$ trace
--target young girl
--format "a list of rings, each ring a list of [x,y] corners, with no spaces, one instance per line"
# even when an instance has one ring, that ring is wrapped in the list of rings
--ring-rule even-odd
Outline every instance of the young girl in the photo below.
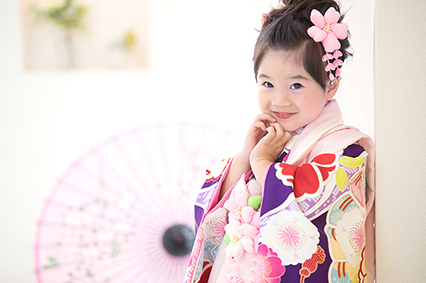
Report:
[[[258,89],[258,100],[261,112],[255,119],[247,134],[243,148],[234,158],[223,160],[217,167],[207,171],[207,177],[195,203],[195,215],[197,234],[185,282],[374,282],[374,145],[370,138],[352,127],[343,125],[338,104],[333,98],[340,85],[341,66],[348,56],[348,26],[341,23],[340,7],[332,0],[284,0],[283,7],[271,11],[263,16],[263,25],[255,47],[254,56],[254,68]]]

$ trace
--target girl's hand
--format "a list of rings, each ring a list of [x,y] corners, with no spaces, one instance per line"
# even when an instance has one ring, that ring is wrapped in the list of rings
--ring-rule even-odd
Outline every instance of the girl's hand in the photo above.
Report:
[[[266,160],[272,162],[276,161],[279,156],[284,148],[285,145],[291,136],[287,131],[284,131],[281,125],[277,123],[272,123],[266,130],[267,134],[260,140],[252,151],[250,158],[250,162],[260,160]]]
[[[275,144],[274,149],[274,153],[266,159],[272,159],[272,161],[267,163],[268,165],[277,159],[289,137],[286,139],[286,134],[280,125],[276,124],[275,118],[267,114],[260,114],[257,115],[246,136],[243,148],[235,157],[232,163],[229,171],[222,185],[219,198],[221,199],[231,186],[241,178],[242,174],[246,174],[251,168],[257,179],[261,178],[258,172],[262,172],[261,175],[266,169],[266,165],[263,171],[261,171],[260,166],[253,168],[253,164],[258,165],[263,162],[257,162],[258,159],[262,159],[265,153],[269,152],[268,148],[270,143]],[[282,136],[284,139],[276,143]],[[278,126],[280,130],[275,130]],[[276,158],[271,157],[276,155]],[[279,132],[278,135],[275,133]],[[258,179],[260,184],[260,179]]]
[[[221,199],[229,189],[232,185],[240,179],[242,175],[248,173],[251,168],[250,165],[250,156],[253,150],[261,139],[267,134],[267,129],[271,123],[277,122],[271,115],[265,114],[261,114],[256,117],[249,130],[246,136],[243,148],[234,158],[229,171],[222,184],[219,199]]]
[[[246,136],[245,142],[243,148],[241,152],[241,157],[245,159],[248,162],[250,162],[250,157],[253,150],[261,139],[267,134],[267,129],[271,124],[276,122],[275,118],[270,115],[266,114],[260,114],[256,116],[254,121],[250,127]]]
[[[263,174],[265,173],[266,169],[271,163],[276,161],[280,155],[284,147],[287,142],[291,137],[290,133],[286,131],[282,128],[280,124],[276,123],[271,123],[269,127],[266,130],[267,134],[260,140],[252,151],[250,157],[250,164],[254,174],[259,183],[263,188]]]

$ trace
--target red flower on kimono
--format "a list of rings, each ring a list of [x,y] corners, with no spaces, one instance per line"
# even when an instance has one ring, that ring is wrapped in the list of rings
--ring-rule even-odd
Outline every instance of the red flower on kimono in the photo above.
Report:
[[[255,270],[255,274],[253,280],[254,283],[279,283],[281,277],[285,271],[285,267],[282,265],[281,260],[278,256],[272,249],[267,247],[265,244],[261,244],[258,248],[257,263]]]
[[[306,198],[313,198],[319,196],[322,192],[325,185],[330,181],[332,176],[339,169],[338,156],[335,154],[327,153],[316,156],[310,163],[304,164],[300,167],[283,163],[279,163],[275,164],[276,173],[276,177],[282,181],[284,185],[290,186],[292,187],[296,198],[301,198],[302,200]]]

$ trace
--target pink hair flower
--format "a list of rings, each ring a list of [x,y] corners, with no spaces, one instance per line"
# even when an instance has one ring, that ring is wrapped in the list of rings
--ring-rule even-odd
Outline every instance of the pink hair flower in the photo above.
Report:
[[[313,38],[315,42],[321,42],[326,52],[331,53],[338,49],[341,47],[340,43],[337,39],[345,39],[347,36],[348,26],[345,24],[337,23],[341,15],[331,6],[326,12],[324,16],[317,10],[313,9],[310,16],[311,20],[314,25],[307,30],[309,36]]]

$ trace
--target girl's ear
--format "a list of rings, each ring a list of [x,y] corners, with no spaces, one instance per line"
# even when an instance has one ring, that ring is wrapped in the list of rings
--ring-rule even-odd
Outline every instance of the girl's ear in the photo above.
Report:
[[[336,93],[338,89],[340,84],[340,80],[336,79],[332,80],[334,81],[330,81],[327,85],[326,90],[326,96],[327,100],[331,100],[334,96]],[[333,84],[330,83],[333,82]]]

